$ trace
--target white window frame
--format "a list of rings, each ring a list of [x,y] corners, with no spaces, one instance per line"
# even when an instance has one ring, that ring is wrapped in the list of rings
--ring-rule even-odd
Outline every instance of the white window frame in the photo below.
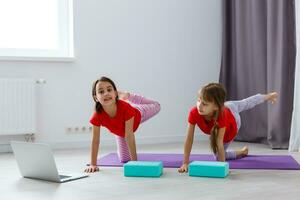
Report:
[[[0,48],[0,60],[10,60],[15,61],[13,60],[27,61],[25,60],[32,61],[36,60],[39,61],[65,61],[67,62],[75,60],[74,53],[74,49],[73,26],[73,0],[58,0],[58,24],[59,35],[58,33],[59,41],[59,46],[57,50],[48,49],[16,49]]]

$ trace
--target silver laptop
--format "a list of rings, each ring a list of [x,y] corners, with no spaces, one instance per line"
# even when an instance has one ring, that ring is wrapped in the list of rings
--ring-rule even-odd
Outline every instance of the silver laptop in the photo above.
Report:
[[[23,177],[28,178],[38,179],[56,182],[60,183],[73,180],[83,178],[88,176],[85,174],[63,173],[58,173],[56,165],[53,154],[49,145],[40,143],[31,143],[27,142],[11,141],[11,146],[17,162],[20,171]]]

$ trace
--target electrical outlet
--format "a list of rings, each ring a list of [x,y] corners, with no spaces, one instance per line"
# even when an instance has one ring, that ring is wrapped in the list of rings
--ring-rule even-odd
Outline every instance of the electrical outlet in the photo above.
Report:
[[[72,131],[72,127],[66,127],[65,130],[66,133],[71,133]]]
[[[89,133],[92,131],[92,126],[86,125],[82,125],[84,126],[69,126],[65,128],[65,132],[68,133],[74,134]]]

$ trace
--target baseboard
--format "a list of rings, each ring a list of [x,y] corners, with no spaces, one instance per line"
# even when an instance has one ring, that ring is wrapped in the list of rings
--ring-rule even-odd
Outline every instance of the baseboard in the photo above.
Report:
[[[137,145],[158,144],[171,143],[180,142],[184,142],[185,137],[183,136],[162,136],[158,137],[136,137],[136,141]],[[54,149],[65,149],[84,148],[90,148],[91,143],[90,139],[86,141],[82,141],[68,142],[70,141],[64,142],[51,142],[49,143],[53,150]],[[104,147],[111,147],[116,145],[116,142],[114,138],[110,139],[102,139],[101,142],[101,146]]]
[[[172,143],[184,143],[186,136],[182,135],[170,135],[168,136],[162,136],[142,137],[136,137],[136,141],[137,145],[144,145]],[[90,139],[86,141],[82,141],[68,142],[70,141],[64,142],[49,142],[50,146],[54,149],[64,149],[85,148],[90,148],[91,143]],[[101,142],[101,146],[105,147],[108,146],[108,147],[117,145],[116,144],[116,142],[114,138],[110,139],[102,139]],[[195,137],[196,140],[208,140],[208,138],[204,135],[197,134]]]
[[[136,141],[137,145],[157,144],[176,143],[184,143],[186,135],[169,135],[167,136],[163,136],[143,137],[136,137]],[[91,143],[90,139],[85,141],[62,141],[64,142],[58,141],[59,142],[53,141],[49,142],[43,141],[35,141],[37,142],[46,143],[50,145],[52,149],[56,150],[61,149],[67,149],[86,148],[90,148]],[[115,146],[116,143],[114,138],[110,139],[105,139],[101,140],[101,146]],[[10,144],[0,144],[0,153],[3,153],[12,152],[12,150]],[[207,140],[207,137],[203,136],[199,134],[196,134],[195,137],[196,140]]]

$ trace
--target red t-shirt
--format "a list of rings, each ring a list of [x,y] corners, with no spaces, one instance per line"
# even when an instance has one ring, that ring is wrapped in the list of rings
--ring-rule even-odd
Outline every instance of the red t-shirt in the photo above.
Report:
[[[117,102],[117,111],[115,116],[111,118],[103,109],[100,113],[94,112],[94,113],[90,120],[90,123],[96,126],[103,126],[107,128],[110,132],[116,135],[123,137],[125,137],[125,122],[133,117],[134,117],[134,122],[133,129],[134,133],[137,129],[140,123],[141,119],[141,115],[140,111],[136,108],[135,108],[125,101],[119,100]]]
[[[235,137],[237,133],[237,125],[234,117],[230,110],[226,107],[224,107],[217,120],[217,121],[219,128],[226,128],[223,141],[225,143],[232,141]],[[210,135],[211,129],[213,128],[215,120],[213,119],[209,121],[206,121],[202,115],[200,115],[196,107],[193,107],[189,113],[188,122],[194,125],[197,124],[200,129],[206,134]]]

